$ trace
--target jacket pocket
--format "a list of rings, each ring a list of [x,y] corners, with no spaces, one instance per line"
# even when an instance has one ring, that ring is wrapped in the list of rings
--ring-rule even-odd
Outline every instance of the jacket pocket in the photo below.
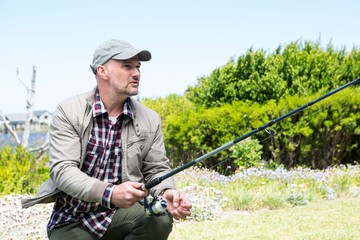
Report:
[[[143,150],[145,146],[147,139],[146,137],[139,137],[136,136],[129,138],[126,144],[126,150],[125,148],[123,154],[126,154],[126,172],[130,175],[140,177],[142,176],[141,170],[143,166],[143,159],[144,155]]]
[[[146,137],[139,137],[136,136],[129,138],[126,146],[127,148],[127,150],[135,148],[137,148],[141,150],[144,148],[146,141]]]

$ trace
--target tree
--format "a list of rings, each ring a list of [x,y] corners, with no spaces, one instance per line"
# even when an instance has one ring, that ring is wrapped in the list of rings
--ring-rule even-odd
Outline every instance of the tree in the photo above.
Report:
[[[16,70],[16,74],[19,81],[25,86],[27,93],[27,101],[26,103],[27,113],[24,130],[23,133],[22,138],[20,139],[15,129],[12,128],[9,123],[6,119],[4,113],[0,112],[1,115],[6,128],[14,137],[16,141],[16,143],[24,147],[24,148],[28,148],[30,133],[31,124],[33,116],[35,101],[35,96],[36,90],[35,92],[36,74],[36,68],[37,67],[33,66],[31,84],[29,87],[26,83],[22,78],[19,73],[19,69],[17,66]],[[46,138],[45,142],[39,147],[34,149],[30,149],[28,150],[32,152],[39,151],[39,156],[41,156],[48,148],[48,138]]]

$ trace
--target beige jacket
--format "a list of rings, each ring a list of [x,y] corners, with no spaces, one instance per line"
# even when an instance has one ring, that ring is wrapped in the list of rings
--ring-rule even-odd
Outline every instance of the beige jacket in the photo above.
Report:
[[[53,117],[50,129],[50,178],[41,187],[36,197],[31,199],[22,199],[22,205],[25,209],[39,203],[47,203],[54,202],[58,192],[63,191],[72,196],[90,202],[97,202],[101,204],[104,191],[108,183],[103,182],[95,178],[90,177],[80,170],[85,158],[87,141],[91,132],[93,122],[92,113],[92,105],[94,101],[95,91],[93,91],[73,97],[59,104]],[[142,105],[132,98],[130,104],[135,116],[133,121],[126,118],[123,123],[121,138],[123,152],[121,177],[122,182],[128,181],[139,182],[146,182],[170,172],[169,161],[166,156],[161,127],[161,121],[159,115],[152,110]],[[155,196],[163,190],[167,188],[175,188],[174,178],[168,178],[161,183],[150,190],[150,193]]]

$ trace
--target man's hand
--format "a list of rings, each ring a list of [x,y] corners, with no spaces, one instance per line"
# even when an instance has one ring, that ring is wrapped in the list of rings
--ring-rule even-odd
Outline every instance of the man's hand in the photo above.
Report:
[[[167,189],[163,194],[163,198],[167,201],[168,205],[167,209],[170,214],[177,220],[181,219],[185,219],[186,217],[191,215],[191,211],[192,205],[189,199],[181,193],[179,191],[172,189]]]
[[[111,203],[121,208],[129,208],[135,204],[137,202],[143,198],[148,195],[148,192],[145,192],[140,189],[143,184],[144,183],[132,182],[125,182],[123,183],[115,186],[111,196]]]

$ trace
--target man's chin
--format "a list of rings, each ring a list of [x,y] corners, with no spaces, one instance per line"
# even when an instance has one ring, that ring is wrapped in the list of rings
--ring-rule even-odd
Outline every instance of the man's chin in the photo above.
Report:
[[[129,97],[133,96],[137,96],[139,94],[139,90],[135,90],[133,91],[129,91],[128,94]]]

